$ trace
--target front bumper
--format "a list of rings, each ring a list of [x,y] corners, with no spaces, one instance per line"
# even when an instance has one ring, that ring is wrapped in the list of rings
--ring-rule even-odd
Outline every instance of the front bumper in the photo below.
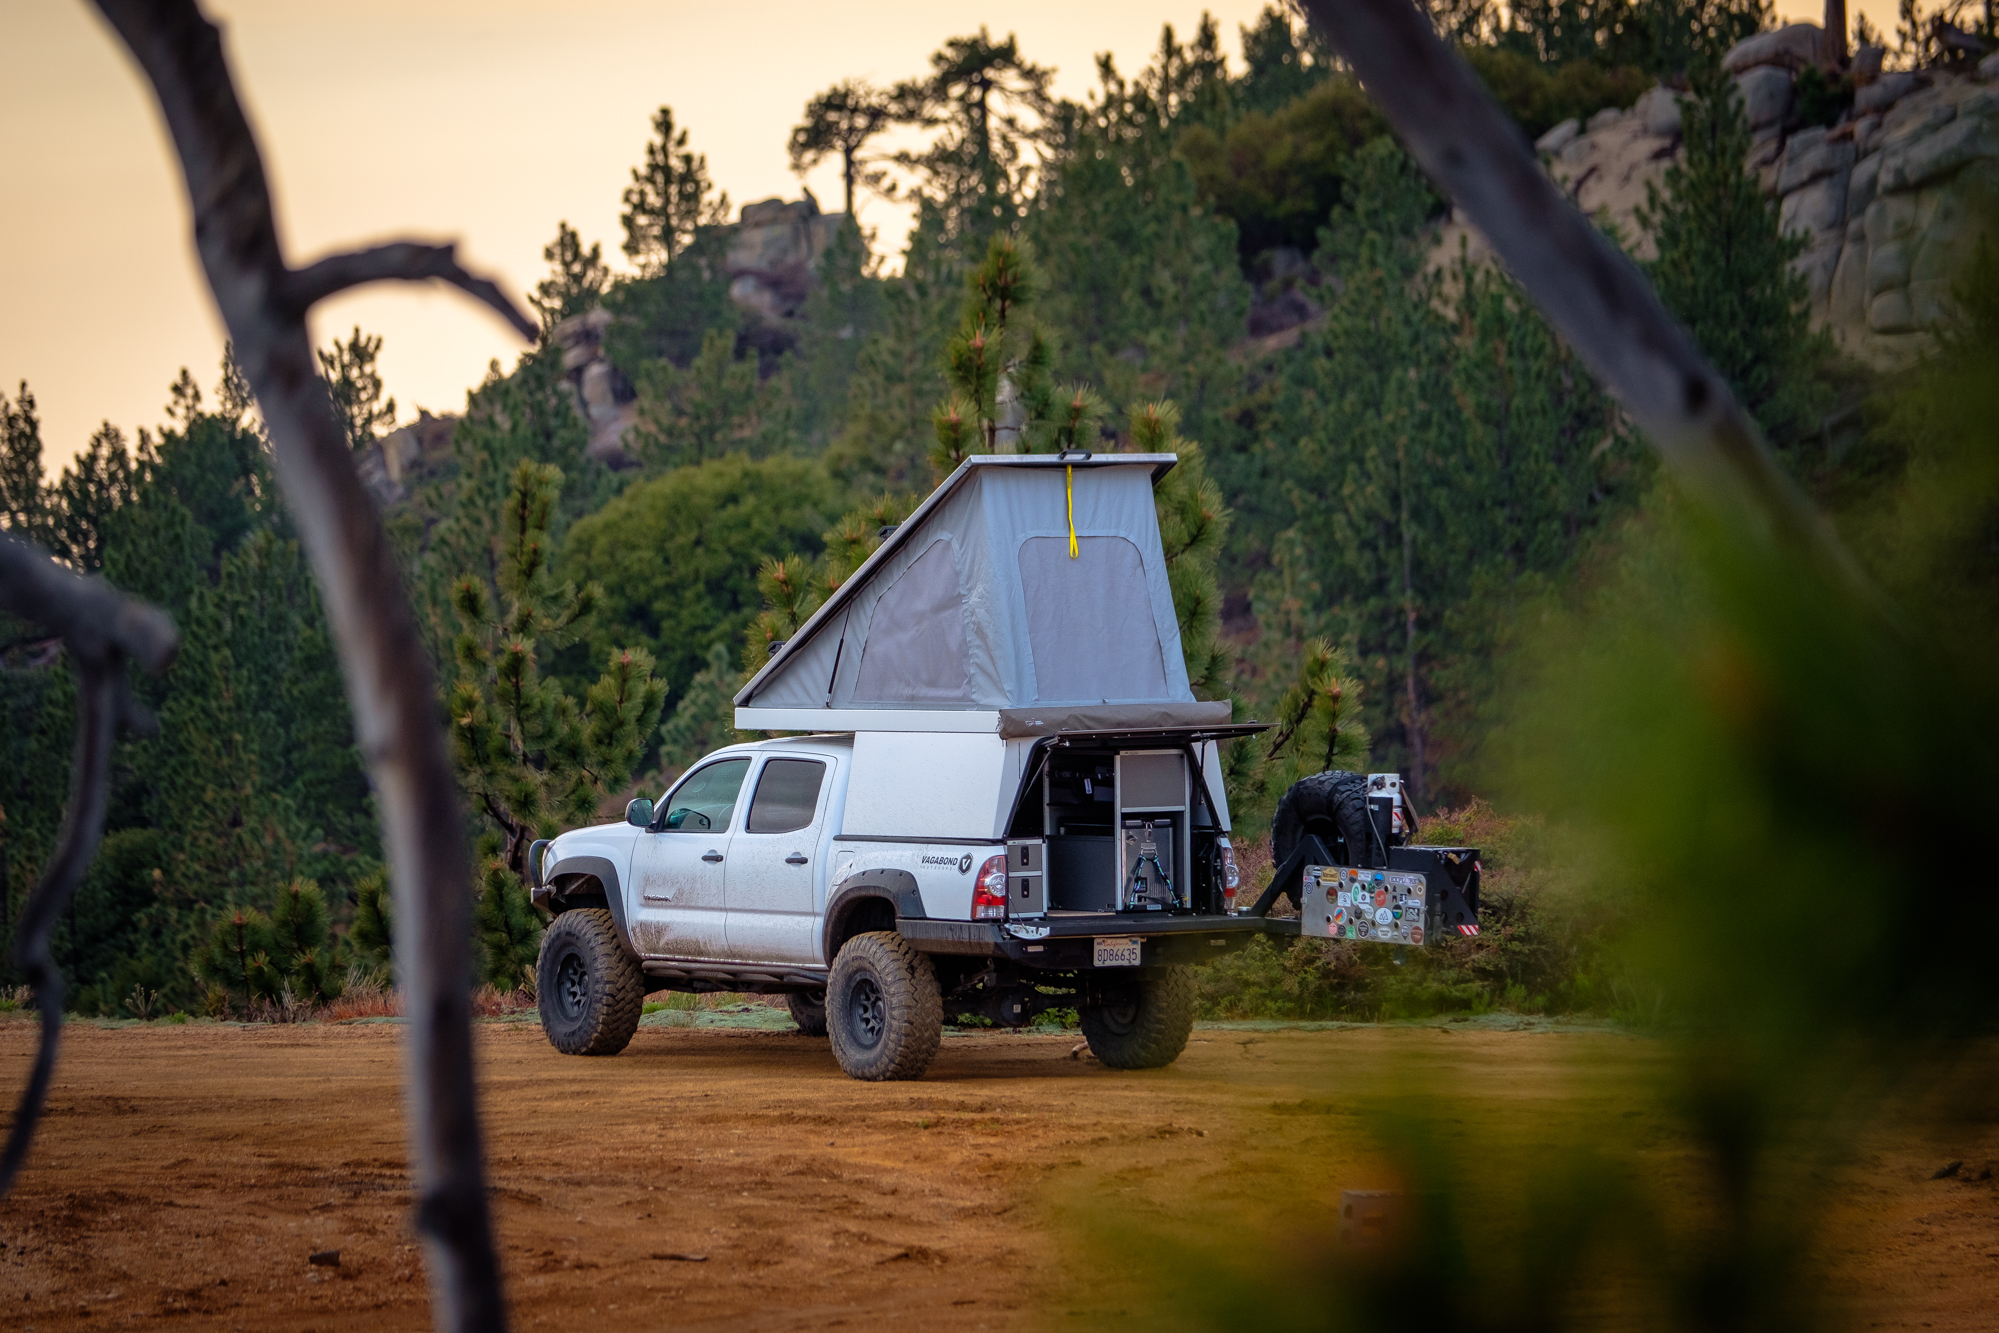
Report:
[[[1080,971],[1093,969],[1094,939],[1137,936],[1141,942],[1141,967],[1197,963],[1240,950],[1259,934],[1296,935],[1297,920],[1223,915],[1167,916],[1091,913],[998,922],[964,922],[898,917],[897,929],[919,952],[1003,958],[1025,967],[1054,971]]]

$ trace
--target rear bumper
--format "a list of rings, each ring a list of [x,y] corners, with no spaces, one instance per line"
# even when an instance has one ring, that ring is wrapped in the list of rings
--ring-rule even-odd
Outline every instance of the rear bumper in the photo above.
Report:
[[[1239,950],[1260,934],[1297,934],[1296,920],[1214,915],[1147,917],[1107,914],[1076,914],[1001,923],[898,918],[897,929],[919,952],[1004,958],[1026,967],[1055,971],[1084,971],[1093,969],[1094,939],[1137,936],[1141,942],[1141,966],[1156,966],[1198,963]]]

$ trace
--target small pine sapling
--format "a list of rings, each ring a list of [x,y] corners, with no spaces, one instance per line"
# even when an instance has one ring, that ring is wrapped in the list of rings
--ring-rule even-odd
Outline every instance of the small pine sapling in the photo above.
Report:
[[[516,879],[527,879],[527,850],[533,840],[588,821],[607,792],[621,788],[649,738],[664,701],[665,685],[653,675],[653,658],[640,647],[615,649],[580,707],[556,680],[541,675],[540,654],[578,639],[602,594],[598,587],[556,581],[547,528],[563,474],[553,467],[524,459],[516,469],[500,525],[497,582],[502,604],[496,612],[483,579],[461,577],[453,593],[462,627],[456,646],[460,672],[449,701],[451,738],[461,783],[477,808],[498,828],[502,841],[500,857]]]

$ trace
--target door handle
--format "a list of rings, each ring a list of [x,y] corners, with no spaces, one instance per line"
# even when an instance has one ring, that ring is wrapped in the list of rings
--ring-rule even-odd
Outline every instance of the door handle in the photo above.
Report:
[[[716,863],[722,862],[724,858],[720,852],[711,849],[703,855],[701,859],[705,862]]]
[[[808,858],[802,854],[794,852],[785,858],[787,864],[796,865],[802,865],[807,863]]]

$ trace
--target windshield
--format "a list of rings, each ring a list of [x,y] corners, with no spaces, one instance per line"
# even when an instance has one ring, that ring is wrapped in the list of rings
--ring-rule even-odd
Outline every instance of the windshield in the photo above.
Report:
[[[723,760],[698,769],[682,782],[667,798],[667,812],[662,825],[665,830],[715,832],[727,830],[750,762],[747,757]]]

